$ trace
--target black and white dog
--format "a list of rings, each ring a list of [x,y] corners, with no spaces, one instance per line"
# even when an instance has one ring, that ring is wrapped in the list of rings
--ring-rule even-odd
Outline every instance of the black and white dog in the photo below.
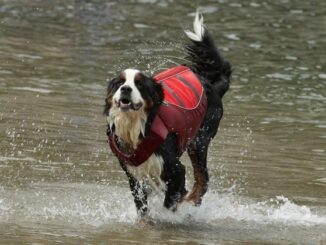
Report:
[[[107,117],[108,125],[107,131],[111,148],[119,160],[122,169],[126,172],[139,216],[143,217],[147,212],[148,208],[147,199],[149,188],[165,192],[164,206],[169,209],[176,210],[177,204],[183,201],[188,201],[200,206],[203,196],[206,192],[209,179],[207,167],[207,154],[209,143],[216,134],[223,114],[222,97],[229,88],[231,73],[231,65],[222,58],[217,49],[212,38],[203,24],[203,17],[197,13],[193,25],[194,31],[184,31],[190,40],[186,47],[187,53],[186,57],[190,64],[173,68],[153,77],[148,77],[138,70],[134,69],[127,69],[108,83],[106,102],[104,113]],[[187,151],[193,166],[194,178],[194,183],[192,191],[188,192],[185,187],[185,168],[178,159],[184,151]],[[188,102],[190,96],[193,101]]]

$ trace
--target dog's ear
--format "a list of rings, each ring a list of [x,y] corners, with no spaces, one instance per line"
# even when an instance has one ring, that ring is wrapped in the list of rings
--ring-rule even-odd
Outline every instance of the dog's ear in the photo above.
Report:
[[[109,81],[108,80],[107,88],[107,92],[105,100],[104,110],[103,114],[105,115],[108,115],[109,113],[109,111],[112,105],[112,101],[114,85],[118,80],[119,79],[115,78],[113,79]]]
[[[103,114],[108,116],[109,115],[109,111],[111,107],[112,103],[109,103],[107,98],[106,97],[105,102]]]
[[[162,102],[164,99],[164,95],[162,85],[154,81],[155,91],[156,97],[158,102],[161,103],[162,103]]]
[[[155,105],[156,104],[161,104],[164,99],[164,95],[162,86],[161,84],[157,82],[155,78],[151,78],[152,82],[154,86],[153,97]]]
[[[114,78],[108,81],[107,86],[107,94],[112,93],[115,87],[120,80],[120,78],[116,78],[118,77]]]

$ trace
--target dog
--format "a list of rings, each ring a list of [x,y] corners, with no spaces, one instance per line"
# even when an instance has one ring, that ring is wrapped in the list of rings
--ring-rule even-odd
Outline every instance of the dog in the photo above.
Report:
[[[204,25],[202,16],[197,12],[193,24],[193,31],[184,31],[189,40],[185,46],[186,54],[185,58],[190,64],[173,67],[154,76],[147,76],[137,69],[127,69],[108,82],[104,113],[107,118],[108,125],[107,129],[108,141],[112,151],[118,159],[122,168],[126,173],[139,217],[145,217],[148,212],[148,203],[147,198],[151,189],[162,192],[164,196],[164,207],[175,212],[179,203],[186,201],[199,206],[208,187],[209,176],[207,166],[207,153],[210,142],[217,133],[220,121],[223,115],[222,97],[229,89],[232,70],[230,63],[223,58],[216,47],[213,39]],[[186,150],[193,166],[194,182],[192,190],[188,192],[185,186],[185,168],[180,161],[180,157]]]

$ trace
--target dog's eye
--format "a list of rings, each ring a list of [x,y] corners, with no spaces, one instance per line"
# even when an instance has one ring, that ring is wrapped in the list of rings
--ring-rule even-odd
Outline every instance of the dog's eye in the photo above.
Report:
[[[135,85],[140,88],[141,86],[142,88],[144,84],[143,83],[141,80],[136,79],[135,81]]]
[[[116,85],[115,83],[116,87],[119,87],[126,82],[125,81],[124,79],[119,79],[118,81],[117,79]]]

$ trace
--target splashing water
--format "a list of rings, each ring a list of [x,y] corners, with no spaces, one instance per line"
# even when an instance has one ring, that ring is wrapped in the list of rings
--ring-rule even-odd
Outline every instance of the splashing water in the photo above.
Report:
[[[110,224],[118,222],[135,223],[137,216],[132,197],[129,190],[125,188],[87,184],[34,184],[31,189],[17,190],[13,191],[5,188],[0,189],[1,196],[0,203],[0,221],[4,222],[15,218],[16,222],[60,222],[65,221],[72,225],[81,223],[85,225],[98,226]],[[161,197],[153,196],[150,200],[149,207],[150,205],[149,217],[155,223],[187,224],[201,223],[212,226],[225,222],[225,220],[229,220],[253,223],[258,225],[269,224],[282,224],[290,226],[302,225],[306,226],[321,225],[326,226],[326,215],[313,211],[311,207],[297,205],[285,197],[281,196],[266,201],[260,202],[244,198],[232,193],[223,194],[211,193],[209,191],[205,197],[201,206],[197,207],[184,203],[180,205],[178,211],[174,213],[167,210],[163,207]]]

